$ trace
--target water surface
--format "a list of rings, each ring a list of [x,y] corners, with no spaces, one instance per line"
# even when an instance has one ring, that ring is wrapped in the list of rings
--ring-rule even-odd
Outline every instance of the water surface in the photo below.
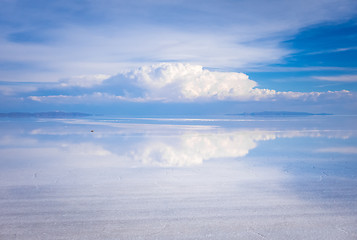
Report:
[[[104,117],[76,119],[2,119],[0,127],[0,239],[205,239],[357,239],[357,134],[356,117],[330,116],[310,116],[312,117],[264,118],[233,117],[197,119],[181,118],[116,118]]]

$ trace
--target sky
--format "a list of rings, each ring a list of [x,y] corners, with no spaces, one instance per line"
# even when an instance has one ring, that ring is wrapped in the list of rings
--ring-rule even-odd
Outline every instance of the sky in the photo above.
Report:
[[[299,111],[316,113],[357,114],[357,2],[353,0],[303,0],[297,1],[275,0],[270,1],[256,0],[190,0],[139,0],[135,1],[107,0],[68,0],[58,1],[36,0],[0,0],[0,112],[70,111],[119,115],[207,115],[262,111]]]

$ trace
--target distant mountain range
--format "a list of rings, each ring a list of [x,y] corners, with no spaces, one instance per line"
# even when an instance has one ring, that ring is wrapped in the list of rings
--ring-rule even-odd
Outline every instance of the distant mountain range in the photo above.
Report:
[[[261,112],[242,113],[234,114],[228,114],[226,115],[241,116],[305,116],[322,115],[332,115],[334,114],[322,113],[317,113],[299,112],[281,111],[265,111]]]
[[[0,113],[0,117],[11,118],[71,118],[84,117],[91,116],[91,114],[82,113],[76,112],[66,112],[57,111],[53,112],[40,112],[36,113],[20,112]]]

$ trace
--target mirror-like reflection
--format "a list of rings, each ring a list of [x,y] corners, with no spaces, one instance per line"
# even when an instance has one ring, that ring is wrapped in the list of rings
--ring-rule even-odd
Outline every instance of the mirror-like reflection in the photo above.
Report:
[[[352,239],[357,237],[357,191],[355,187],[357,182],[357,130],[352,117],[341,118],[325,117],[325,118],[242,120],[216,120],[134,119],[38,120],[2,120],[0,128],[2,132],[0,139],[0,216],[1,238],[10,239],[216,239]]]

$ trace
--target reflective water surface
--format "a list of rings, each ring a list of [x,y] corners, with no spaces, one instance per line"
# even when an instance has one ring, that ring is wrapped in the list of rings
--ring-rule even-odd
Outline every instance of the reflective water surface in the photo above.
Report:
[[[121,118],[74,119],[0,119],[0,239],[205,239],[357,239],[357,117],[317,116],[294,118],[187,119]]]

